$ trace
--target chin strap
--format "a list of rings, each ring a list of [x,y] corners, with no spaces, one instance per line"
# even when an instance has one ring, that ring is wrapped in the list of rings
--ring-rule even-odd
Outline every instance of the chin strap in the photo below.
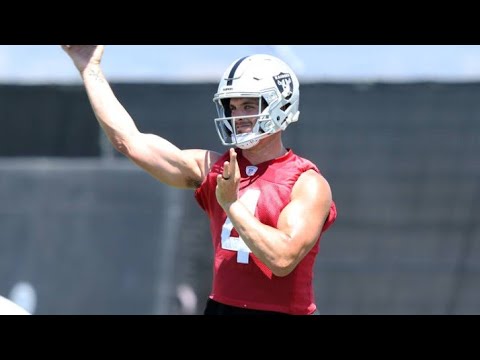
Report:
[[[246,138],[248,139],[248,137],[254,135],[251,133],[247,133],[249,134],[241,134],[237,135],[237,138],[235,142],[237,147],[243,149],[248,149],[256,145],[259,141],[259,139],[257,138],[252,139],[248,140],[242,141],[242,138]],[[239,142],[238,140],[240,140],[240,144]]]

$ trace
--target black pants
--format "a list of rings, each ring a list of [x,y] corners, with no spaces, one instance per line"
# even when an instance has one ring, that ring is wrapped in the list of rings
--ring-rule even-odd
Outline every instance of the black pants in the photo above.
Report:
[[[273,316],[277,315],[284,316],[289,314],[279,312],[259,310],[241,308],[223,304],[220,303],[211,299],[208,299],[204,312],[204,315],[252,315]],[[313,315],[319,315],[318,311],[317,309]]]

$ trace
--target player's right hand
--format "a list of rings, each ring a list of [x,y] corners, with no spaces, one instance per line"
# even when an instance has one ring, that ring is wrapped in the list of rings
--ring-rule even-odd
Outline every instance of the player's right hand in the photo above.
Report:
[[[98,66],[100,63],[103,55],[104,47],[103,45],[61,45],[62,49],[70,56],[76,67],[81,73],[89,66]]]

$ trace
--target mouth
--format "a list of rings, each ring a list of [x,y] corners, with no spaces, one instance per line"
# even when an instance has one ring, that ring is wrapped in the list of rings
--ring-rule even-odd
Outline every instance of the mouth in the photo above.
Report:
[[[252,129],[252,124],[249,122],[243,122],[239,123],[236,123],[235,125],[236,131],[237,133],[241,133],[250,132]]]

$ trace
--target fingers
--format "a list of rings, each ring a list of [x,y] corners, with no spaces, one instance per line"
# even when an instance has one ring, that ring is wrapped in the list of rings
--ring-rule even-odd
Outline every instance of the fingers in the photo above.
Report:
[[[240,177],[240,171],[237,159],[237,154],[235,150],[234,151],[234,172],[235,174],[239,174]]]
[[[237,154],[235,151],[235,149],[231,148],[230,151],[230,161],[225,161],[223,164],[223,169],[222,173],[217,176],[217,181],[221,179],[225,180],[229,180],[231,178],[235,178],[236,174],[239,172],[237,160]]]
[[[224,164],[223,168],[223,172],[217,176],[217,182],[219,179],[228,180],[231,178],[235,178],[237,172],[239,172],[239,169],[237,161],[237,153],[236,153],[234,148],[230,148],[230,161],[225,161]]]
[[[225,160],[223,168],[222,177],[224,180],[228,180],[230,177],[230,173],[229,162]]]
[[[234,148],[230,148],[230,155],[229,172],[229,176],[231,176],[235,177],[238,168],[237,159],[237,154]]]

